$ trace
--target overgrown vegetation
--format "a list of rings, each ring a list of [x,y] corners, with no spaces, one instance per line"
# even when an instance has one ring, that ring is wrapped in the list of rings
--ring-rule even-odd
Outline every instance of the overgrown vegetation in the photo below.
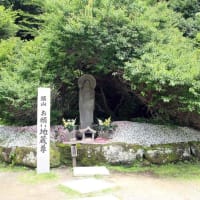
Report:
[[[52,87],[52,123],[61,122],[62,117],[75,119],[78,115],[78,93],[77,80],[83,74],[88,73],[94,75],[97,81],[96,95],[95,116],[104,118],[110,116],[113,120],[140,117],[156,117],[165,121],[170,120],[200,128],[199,124],[192,121],[200,117],[200,72],[199,63],[200,53],[199,49],[200,39],[200,4],[198,0],[171,0],[167,1],[143,0],[84,0],[61,0],[57,1],[51,0],[36,0],[32,1],[22,0],[5,0],[0,2],[0,86],[0,118],[12,123],[31,124],[36,123],[36,105],[37,87],[42,86]]]

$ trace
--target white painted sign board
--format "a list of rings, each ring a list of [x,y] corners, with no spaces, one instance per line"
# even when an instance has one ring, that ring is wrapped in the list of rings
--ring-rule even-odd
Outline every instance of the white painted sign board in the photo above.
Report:
[[[50,88],[38,88],[38,92],[37,109],[37,173],[49,173],[50,169]]]

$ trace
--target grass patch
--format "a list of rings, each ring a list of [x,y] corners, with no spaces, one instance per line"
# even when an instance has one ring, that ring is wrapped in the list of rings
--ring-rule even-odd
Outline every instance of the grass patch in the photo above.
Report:
[[[155,176],[155,175],[162,178],[175,178],[193,180],[193,179],[198,180],[200,180],[200,163],[178,163],[174,164],[169,164],[158,166],[159,165],[144,166],[146,167],[138,165],[129,167],[123,166],[109,166],[110,169],[116,171],[126,173],[149,173]]]
[[[72,197],[76,198],[74,197],[78,197],[82,196],[81,193],[80,193],[65,186],[61,185],[59,185],[58,188],[59,191],[63,192],[68,195],[68,196],[72,198]]]
[[[52,172],[48,173],[38,174],[34,171],[30,171],[26,173],[20,177],[20,181],[24,182],[22,183],[35,184],[43,182],[51,181],[56,180],[58,179],[58,175]]]
[[[4,163],[0,163],[0,172],[21,172],[30,170],[31,169],[23,166],[15,166],[8,164]]]
[[[154,166],[153,169],[154,174],[156,174],[161,177],[179,178],[183,179],[194,180],[192,179],[200,180],[200,163],[180,163],[176,164],[169,164],[165,166]]]
[[[108,166],[109,169],[117,172],[124,173],[140,173],[149,171],[150,167],[145,167],[137,165],[133,165],[135,166]]]
[[[48,181],[57,180],[59,176],[55,173],[51,172],[49,173],[37,174],[35,170],[26,167],[20,166],[14,166],[4,163],[0,163],[0,172],[23,172],[19,179],[20,179],[21,182],[31,184],[38,184],[36,183],[44,182]]]
[[[115,191],[119,190],[119,187],[117,187],[106,189],[99,191],[83,194],[78,192],[78,191],[73,190],[65,186],[61,185],[58,186],[58,191],[59,189],[62,193],[63,191],[67,196],[67,197],[71,199],[72,198],[78,198],[91,197],[100,196],[105,194],[114,192]]]
[[[0,120],[0,126],[6,125],[5,119],[4,121],[1,117]]]

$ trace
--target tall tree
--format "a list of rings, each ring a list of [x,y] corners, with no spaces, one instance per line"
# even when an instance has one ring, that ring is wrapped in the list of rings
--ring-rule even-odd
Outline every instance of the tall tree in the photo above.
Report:
[[[58,119],[65,115],[69,117],[78,117],[78,95],[77,80],[82,74],[87,73],[93,74],[97,80],[96,98],[98,115],[105,114],[117,117],[129,118],[134,116],[135,109],[136,95],[142,103],[148,107],[149,113],[165,117],[180,112],[196,113],[199,117],[200,110],[199,91],[200,86],[199,73],[199,50],[193,46],[194,40],[184,37],[182,32],[178,28],[182,15],[173,11],[169,5],[170,2],[150,0],[146,1],[142,0],[111,1],[107,0],[62,0],[58,1],[50,0],[44,0],[43,26],[33,40],[24,42],[14,38],[1,42],[0,58],[2,58],[0,74],[0,104],[1,108],[0,115],[11,121],[15,120],[33,124],[35,120],[33,113],[35,112],[36,87],[44,85],[53,88],[53,103],[52,107],[54,119]],[[6,54],[2,49],[7,46]],[[127,111],[128,115],[124,115]]]
[[[44,12],[43,1],[39,0],[3,0],[5,1],[0,1],[0,5],[4,5],[7,8],[9,8],[17,12],[17,16],[15,20],[15,23],[20,27],[17,33],[17,36],[21,37],[23,39],[28,40],[33,39],[37,34],[38,36],[38,30],[41,26],[43,21],[41,18],[41,14]]]

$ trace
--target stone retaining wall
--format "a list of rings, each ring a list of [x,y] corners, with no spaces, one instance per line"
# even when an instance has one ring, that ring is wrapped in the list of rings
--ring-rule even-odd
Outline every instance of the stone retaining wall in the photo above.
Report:
[[[181,161],[190,160],[200,160],[200,142],[188,142],[190,143],[167,144],[157,145],[153,145],[148,147],[137,145],[121,143],[97,144],[77,144],[78,155],[77,160],[77,164],[80,166],[86,166],[106,164],[117,165],[123,164],[124,165],[132,165],[139,162],[151,164],[164,164]],[[36,149],[29,147],[10,147],[8,148],[0,146],[0,162],[4,162],[31,167],[36,167]],[[51,167],[56,167],[62,164],[69,166],[71,166],[71,149],[69,144],[58,143],[56,144],[51,144],[51,154],[50,159]]]
[[[28,147],[1,147],[0,145],[0,162],[3,162],[10,163],[14,165],[21,165],[35,168],[36,166],[36,148]],[[61,165],[60,159],[61,157],[59,150],[56,146],[55,144],[51,144],[50,153],[50,161],[51,167],[56,167]]]

